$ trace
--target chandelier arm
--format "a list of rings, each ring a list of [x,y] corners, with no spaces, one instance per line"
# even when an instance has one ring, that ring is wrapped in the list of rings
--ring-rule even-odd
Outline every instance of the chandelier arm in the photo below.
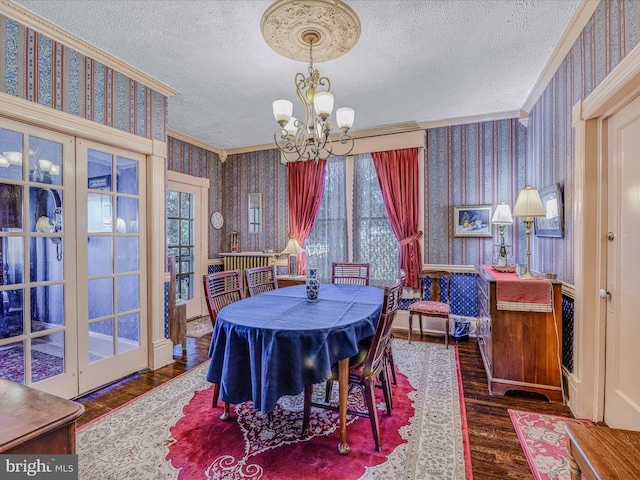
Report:
[[[329,92],[330,92],[331,86],[330,78],[322,76],[324,77],[320,77],[317,82],[318,85],[325,86],[326,84],[327,88],[326,91]]]

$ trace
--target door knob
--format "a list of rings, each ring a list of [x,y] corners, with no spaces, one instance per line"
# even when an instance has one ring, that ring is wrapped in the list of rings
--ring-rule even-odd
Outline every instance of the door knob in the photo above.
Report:
[[[599,292],[599,296],[602,298],[606,298],[610,296],[610,293],[608,292],[604,289],[600,289]]]

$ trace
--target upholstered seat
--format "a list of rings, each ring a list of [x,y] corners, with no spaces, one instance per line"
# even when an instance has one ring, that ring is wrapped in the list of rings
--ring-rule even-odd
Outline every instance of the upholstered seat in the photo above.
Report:
[[[420,334],[423,335],[422,316],[440,318],[445,319],[445,345],[448,349],[448,336],[450,320],[450,298],[451,282],[452,276],[450,272],[444,271],[422,271],[420,274],[420,300],[411,304],[408,308],[409,316],[409,324],[408,341],[411,342],[413,318],[414,315],[418,315],[420,324]],[[428,280],[430,284],[428,300],[425,297],[425,282]],[[442,284],[444,284],[444,294],[442,290]]]

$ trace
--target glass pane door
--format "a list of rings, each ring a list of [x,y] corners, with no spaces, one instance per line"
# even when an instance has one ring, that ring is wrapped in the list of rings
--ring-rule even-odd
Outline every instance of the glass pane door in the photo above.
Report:
[[[79,230],[81,219],[87,219],[78,238],[79,278],[86,280],[86,294],[78,301],[81,319],[79,333],[80,392],[85,391],[146,367],[147,360],[146,349],[147,328],[146,323],[144,261],[144,243],[142,210],[144,206],[143,183],[143,157],[83,141],[78,141],[78,163],[86,162],[86,167],[78,177],[78,190],[83,192],[83,199],[78,198],[79,212]]]
[[[194,229],[195,225],[194,210],[194,195],[184,192],[169,190],[167,197],[167,227],[168,255],[176,258],[176,303],[185,302],[194,298],[194,280],[195,266],[194,262],[195,242]]]
[[[67,281],[68,272],[75,269],[75,255],[66,256],[66,250],[74,247],[73,223],[67,220],[74,215],[72,181],[74,166],[74,142],[72,138],[12,122],[1,120],[0,128],[0,377],[67,397],[77,395],[76,318],[73,303],[75,284]]]

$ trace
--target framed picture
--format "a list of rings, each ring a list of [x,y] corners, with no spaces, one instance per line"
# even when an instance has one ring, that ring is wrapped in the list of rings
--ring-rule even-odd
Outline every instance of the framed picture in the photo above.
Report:
[[[454,228],[454,237],[492,237],[492,222],[491,224],[493,205],[476,205],[474,206],[455,206],[453,222]]]
[[[563,237],[564,233],[563,224],[563,205],[561,188],[559,183],[543,188],[539,192],[545,214],[543,217],[534,217],[535,231],[535,235],[541,237]]]

